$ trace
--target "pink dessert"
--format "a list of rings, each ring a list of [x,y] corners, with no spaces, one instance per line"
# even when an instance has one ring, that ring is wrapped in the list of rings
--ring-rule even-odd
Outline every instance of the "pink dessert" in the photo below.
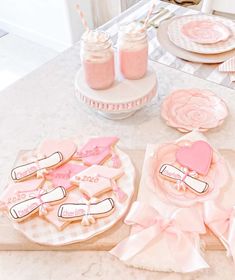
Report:
[[[129,79],[138,79],[142,78],[145,74],[147,70],[148,52],[148,48],[146,45],[146,47],[136,50],[126,50],[124,49],[119,51],[120,63],[121,72],[125,78]]]
[[[119,54],[120,70],[125,79],[141,79],[145,75],[147,71],[148,57],[148,42],[146,29],[142,26],[134,22],[127,25],[121,26],[118,37],[118,46]]]
[[[100,90],[109,88],[113,84],[115,77],[114,56],[114,52],[112,47],[112,43],[109,37],[109,35],[104,32],[94,31],[90,31],[85,33],[82,37],[81,54],[81,60],[85,75],[85,79],[89,87],[93,89]]]
[[[83,63],[83,67],[84,67],[86,81],[89,87],[93,88],[94,89],[106,89],[110,87],[113,84],[115,76],[114,63],[114,55],[112,55],[105,61],[101,62],[97,62],[89,60],[85,60]]]

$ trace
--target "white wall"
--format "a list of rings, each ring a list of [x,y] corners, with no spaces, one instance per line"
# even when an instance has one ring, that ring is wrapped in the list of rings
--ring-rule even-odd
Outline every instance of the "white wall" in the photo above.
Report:
[[[60,51],[70,46],[79,39],[83,31],[83,29],[78,14],[75,9],[75,4],[79,3],[82,9],[86,12],[86,17],[92,29],[92,15],[91,0],[0,0],[0,28],[12,33]]]

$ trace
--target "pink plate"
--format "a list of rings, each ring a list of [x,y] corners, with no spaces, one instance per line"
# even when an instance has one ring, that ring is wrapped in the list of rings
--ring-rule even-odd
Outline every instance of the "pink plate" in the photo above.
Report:
[[[222,187],[227,183],[228,179],[228,172],[226,164],[222,156],[217,151],[213,149],[213,153],[211,165],[209,171],[206,175],[202,175],[198,178],[208,183],[209,187],[207,191],[204,195],[198,195],[194,193],[188,189],[182,190],[178,190],[174,182],[169,181],[162,177],[159,171],[162,165],[166,163],[175,166],[179,166],[176,159],[176,154],[179,149],[183,147],[191,147],[194,142],[183,140],[176,143],[168,143],[161,146],[156,149],[153,157],[150,157],[147,162],[149,169],[149,186],[155,190],[160,199],[166,202],[170,202],[177,206],[184,207],[188,207],[198,202],[203,202],[208,200],[215,199],[219,194]]]
[[[211,44],[216,43],[221,41],[225,41],[231,36],[231,32],[229,28],[222,23],[217,21],[207,20],[192,20],[183,25],[181,29],[181,32],[192,41],[197,43],[204,44]]]
[[[222,99],[221,99],[212,92],[207,90],[193,89],[180,89],[171,93],[163,102],[161,109],[161,115],[166,121],[167,125],[175,128],[182,132],[188,132],[197,129],[200,131],[206,131],[210,129],[221,125],[228,114],[228,110],[226,105]]]

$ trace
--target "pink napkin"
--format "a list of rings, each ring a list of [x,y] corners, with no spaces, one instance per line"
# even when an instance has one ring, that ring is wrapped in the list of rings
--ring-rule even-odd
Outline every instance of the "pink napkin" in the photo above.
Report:
[[[200,234],[204,232],[203,211],[203,202],[197,202],[187,207],[183,207],[177,206],[170,202],[160,199],[159,193],[151,188],[149,184],[149,174],[150,170],[148,165],[150,156],[151,158],[162,144],[155,145],[147,145],[142,174],[137,201],[133,203],[130,211],[125,220],[126,223],[132,226],[130,236],[122,241],[115,247],[110,252],[128,265],[133,267],[142,268],[154,271],[162,271],[189,272],[208,268],[208,265],[201,254]],[[193,131],[180,138],[175,142],[187,140],[192,141],[202,140],[207,141],[201,133]],[[174,236],[175,231],[179,232]]]
[[[234,56],[230,58],[221,64],[220,63],[219,70],[221,72],[225,72],[229,74],[231,82],[234,82],[235,80],[235,56]]]

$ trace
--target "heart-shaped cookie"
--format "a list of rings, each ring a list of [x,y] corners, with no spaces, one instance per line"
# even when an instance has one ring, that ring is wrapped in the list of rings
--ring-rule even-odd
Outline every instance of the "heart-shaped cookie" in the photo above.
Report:
[[[200,174],[202,175],[206,175],[208,174],[212,159],[213,153],[213,151],[211,147],[207,142],[201,140],[199,141],[193,142],[191,146],[189,147],[185,146],[178,149],[176,153],[176,159],[179,164],[184,167],[186,167],[193,171],[195,171]]]

